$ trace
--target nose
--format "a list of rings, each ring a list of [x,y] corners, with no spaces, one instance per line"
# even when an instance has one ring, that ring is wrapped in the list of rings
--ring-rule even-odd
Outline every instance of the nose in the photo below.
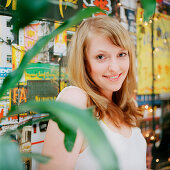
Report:
[[[110,60],[108,68],[110,72],[117,73],[119,70],[119,63],[117,58],[112,59]]]

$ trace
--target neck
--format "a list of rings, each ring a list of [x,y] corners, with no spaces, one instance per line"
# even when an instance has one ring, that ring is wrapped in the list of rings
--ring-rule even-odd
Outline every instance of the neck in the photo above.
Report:
[[[112,101],[112,96],[113,92],[107,91],[101,91],[102,94],[110,101]]]

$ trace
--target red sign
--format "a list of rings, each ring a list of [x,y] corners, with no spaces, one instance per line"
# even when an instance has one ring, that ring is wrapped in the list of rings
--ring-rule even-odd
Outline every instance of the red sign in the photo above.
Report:
[[[112,13],[112,9],[111,2],[110,0],[91,0],[91,2],[89,3],[86,2],[86,0],[83,0],[83,7],[86,8],[90,6],[96,6],[100,8],[101,9],[106,11],[106,14],[101,12],[100,12],[96,14],[95,15],[95,16],[100,15],[110,15],[108,14]]]

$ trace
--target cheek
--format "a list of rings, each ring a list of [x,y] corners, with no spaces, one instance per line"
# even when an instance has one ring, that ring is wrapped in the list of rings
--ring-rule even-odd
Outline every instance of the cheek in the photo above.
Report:
[[[130,64],[128,63],[130,62],[128,58],[126,61],[124,61],[121,65],[123,70],[124,69],[125,72],[128,72]]]
[[[104,64],[100,64],[96,63],[98,64],[94,63],[91,65],[91,74],[95,75],[93,74],[97,75],[95,76],[103,74],[105,72],[106,66]]]
[[[89,62],[88,61],[87,67],[88,71],[91,76],[96,73],[98,72],[95,62],[91,62],[93,61]]]
[[[95,76],[96,74],[96,77],[98,73],[99,75],[100,71],[100,70],[94,66],[90,69],[91,71],[90,72],[91,76]]]

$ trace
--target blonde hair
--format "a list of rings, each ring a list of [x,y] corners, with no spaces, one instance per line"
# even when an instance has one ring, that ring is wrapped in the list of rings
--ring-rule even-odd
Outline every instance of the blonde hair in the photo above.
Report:
[[[72,84],[82,89],[87,92],[88,96],[88,106],[96,105],[96,108],[94,112],[95,116],[100,115],[100,120],[106,114],[118,128],[121,122],[125,123],[130,126],[135,126],[138,117],[141,116],[136,107],[132,99],[133,94],[136,87],[134,63],[135,57],[135,48],[127,31],[123,27],[117,20],[107,16],[98,16],[96,17],[87,19],[82,22],[73,36],[69,47],[68,54],[68,73]],[[94,83],[89,74],[87,69],[88,65],[86,58],[87,54],[86,53],[87,46],[90,39],[90,34],[96,32],[102,34],[110,39],[113,43],[113,44],[122,48],[128,50],[129,56],[130,65],[128,73],[122,85],[121,89],[116,92],[113,92],[112,101],[110,101],[102,95],[99,91],[99,87]]]

